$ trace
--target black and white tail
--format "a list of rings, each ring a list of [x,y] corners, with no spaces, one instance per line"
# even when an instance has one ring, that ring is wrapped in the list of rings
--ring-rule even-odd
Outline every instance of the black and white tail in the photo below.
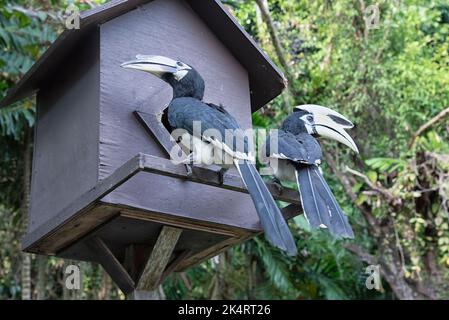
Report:
[[[332,235],[348,238],[354,238],[354,234],[346,216],[341,209],[327,184],[318,167],[314,165],[298,165],[296,168],[296,178],[298,185],[305,216],[312,228],[327,228]]]
[[[254,165],[248,161],[243,161],[235,160],[235,164],[246,186],[253,201],[264,231],[266,239],[273,245],[281,250],[286,251],[288,255],[293,256],[297,254],[297,250],[295,242],[286,222],[264,182]]]

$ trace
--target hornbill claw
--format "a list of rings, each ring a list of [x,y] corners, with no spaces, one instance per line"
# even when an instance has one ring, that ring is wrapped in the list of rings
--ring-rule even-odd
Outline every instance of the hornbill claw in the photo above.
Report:
[[[193,159],[193,153],[190,153],[187,157],[182,163],[183,163],[186,169],[186,173],[187,177],[188,178],[192,177],[193,173],[193,167],[192,169]]]
[[[281,181],[276,177],[273,177],[272,179],[272,183],[275,187],[280,195],[281,193],[282,195],[282,193],[284,189],[283,185],[282,187]]]
[[[186,174],[188,178],[192,177],[193,174],[192,165],[188,164],[185,164],[186,172]]]
[[[222,185],[224,184],[224,175],[226,174],[227,170],[226,168],[221,168],[218,172],[218,174],[219,184]]]

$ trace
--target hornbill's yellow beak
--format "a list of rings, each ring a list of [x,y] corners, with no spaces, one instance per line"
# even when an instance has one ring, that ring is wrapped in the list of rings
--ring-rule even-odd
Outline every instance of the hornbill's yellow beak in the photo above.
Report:
[[[312,114],[313,118],[313,123],[311,124],[313,133],[314,133],[327,138],[333,139],[351,148],[354,152],[359,153],[357,146],[352,138],[345,130],[354,127],[353,123],[339,113],[326,107],[308,104],[309,105],[303,105],[297,106],[294,108],[306,111]]]

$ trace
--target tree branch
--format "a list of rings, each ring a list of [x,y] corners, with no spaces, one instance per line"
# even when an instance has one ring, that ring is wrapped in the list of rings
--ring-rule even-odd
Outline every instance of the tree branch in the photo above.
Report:
[[[394,206],[398,206],[402,204],[402,200],[399,198],[395,196],[386,188],[382,186],[378,183],[374,183],[365,175],[361,173],[346,166],[346,171],[350,173],[363,179],[366,184],[373,190],[377,192],[383,196],[388,200],[388,202]]]
[[[289,66],[283,49],[275,26],[271,17],[268,5],[266,0],[256,0],[257,5],[262,15],[262,18],[265,23],[267,27],[270,38],[275,50],[279,62],[282,67],[284,72],[287,79],[290,84],[288,87],[289,91],[293,94],[291,87],[293,83],[294,79],[293,75],[289,72]]]
[[[417,138],[424,132],[429,128],[434,125],[440,121],[449,114],[449,107],[447,107],[447,108],[443,110],[434,117],[420,127],[419,128],[412,136],[409,143],[409,148],[411,148],[414,144]]]
[[[374,256],[370,254],[357,245],[355,244],[347,244],[343,246],[345,247],[345,249],[355,254],[363,261],[371,265],[375,265],[379,263],[378,259]]]
[[[261,12],[263,19],[265,22],[272,42],[280,63],[284,69],[287,74],[288,71],[288,67],[287,63],[281,43],[277,34],[277,31],[270,14],[268,6],[266,0],[255,0]]]

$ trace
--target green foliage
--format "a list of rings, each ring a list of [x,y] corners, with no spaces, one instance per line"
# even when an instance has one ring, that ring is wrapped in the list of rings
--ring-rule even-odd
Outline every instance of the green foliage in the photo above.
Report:
[[[404,169],[407,164],[406,162],[400,159],[386,158],[374,158],[366,160],[366,164],[372,168],[377,170],[381,172],[391,173],[397,170],[404,170]],[[377,180],[377,176],[376,172],[370,170],[367,174],[371,181],[374,182]],[[371,173],[372,175],[369,174]]]
[[[420,137],[416,143],[416,153],[406,152],[400,159],[382,158],[375,158],[366,161],[367,165],[377,173],[377,180],[381,181],[385,191],[396,199],[395,209],[390,218],[394,221],[396,241],[403,255],[402,267],[405,277],[414,281],[420,281],[424,278],[431,283],[436,284],[438,280],[430,277],[426,270],[429,266],[429,250],[437,254],[434,268],[438,270],[440,279],[449,279],[449,234],[448,230],[449,168],[449,143],[441,138],[435,131],[431,131]],[[365,197],[360,200],[372,206],[380,218],[384,212],[391,211],[389,202],[381,201],[381,196]],[[444,281],[435,288],[440,297],[447,297],[447,288]]]
[[[358,206],[371,211],[377,220],[394,219],[397,240],[404,255],[403,267],[406,277],[415,280],[427,277],[423,260],[436,241],[439,254],[439,267],[443,275],[447,273],[446,239],[448,190],[447,185],[448,144],[449,132],[444,125],[435,125],[429,133],[418,138],[413,148],[408,147],[411,136],[421,125],[449,105],[448,5],[443,1],[379,1],[380,21],[378,28],[366,30],[360,1],[303,1],[275,0],[268,3],[290,67],[288,71],[298,80],[288,84],[301,94],[293,97],[295,104],[314,103],[332,107],[346,115],[356,123],[356,128],[351,131],[361,150],[361,161],[334,143],[323,143],[324,149],[345,166],[360,168],[372,185],[378,185],[400,203],[399,213],[380,193],[370,194],[369,187],[362,181],[354,184],[351,189],[359,197],[354,204],[348,203],[347,193],[335,177],[327,176],[332,189],[355,225],[357,237],[356,242],[366,247],[377,246],[370,235],[371,230],[360,217]],[[276,126],[291,109],[282,95],[263,109],[263,116],[270,126]],[[256,31],[249,29],[276,62],[278,57],[263,25]],[[313,278],[313,269],[302,275],[320,288],[323,295],[328,278],[332,287],[342,288],[334,274],[322,281]],[[346,274],[359,274],[362,267],[348,264],[342,272]],[[239,13],[239,17],[256,17],[256,8],[244,7],[254,13]],[[341,298],[351,296],[343,291],[329,289],[328,298],[333,292]],[[430,201],[433,214],[429,216],[427,210],[420,207],[420,203]],[[333,243],[321,243],[313,242],[313,246],[331,248]],[[361,297],[366,297],[366,290],[353,290]],[[300,246],[306,240],[310,246],[311,238],[297,240]],[[318,269],[321,276],[328,269]],[[252,116],[258,123],[260,115]],[[350,288],[355,282],[344,284]],[[426,189],[435,190],[429,193]]]

